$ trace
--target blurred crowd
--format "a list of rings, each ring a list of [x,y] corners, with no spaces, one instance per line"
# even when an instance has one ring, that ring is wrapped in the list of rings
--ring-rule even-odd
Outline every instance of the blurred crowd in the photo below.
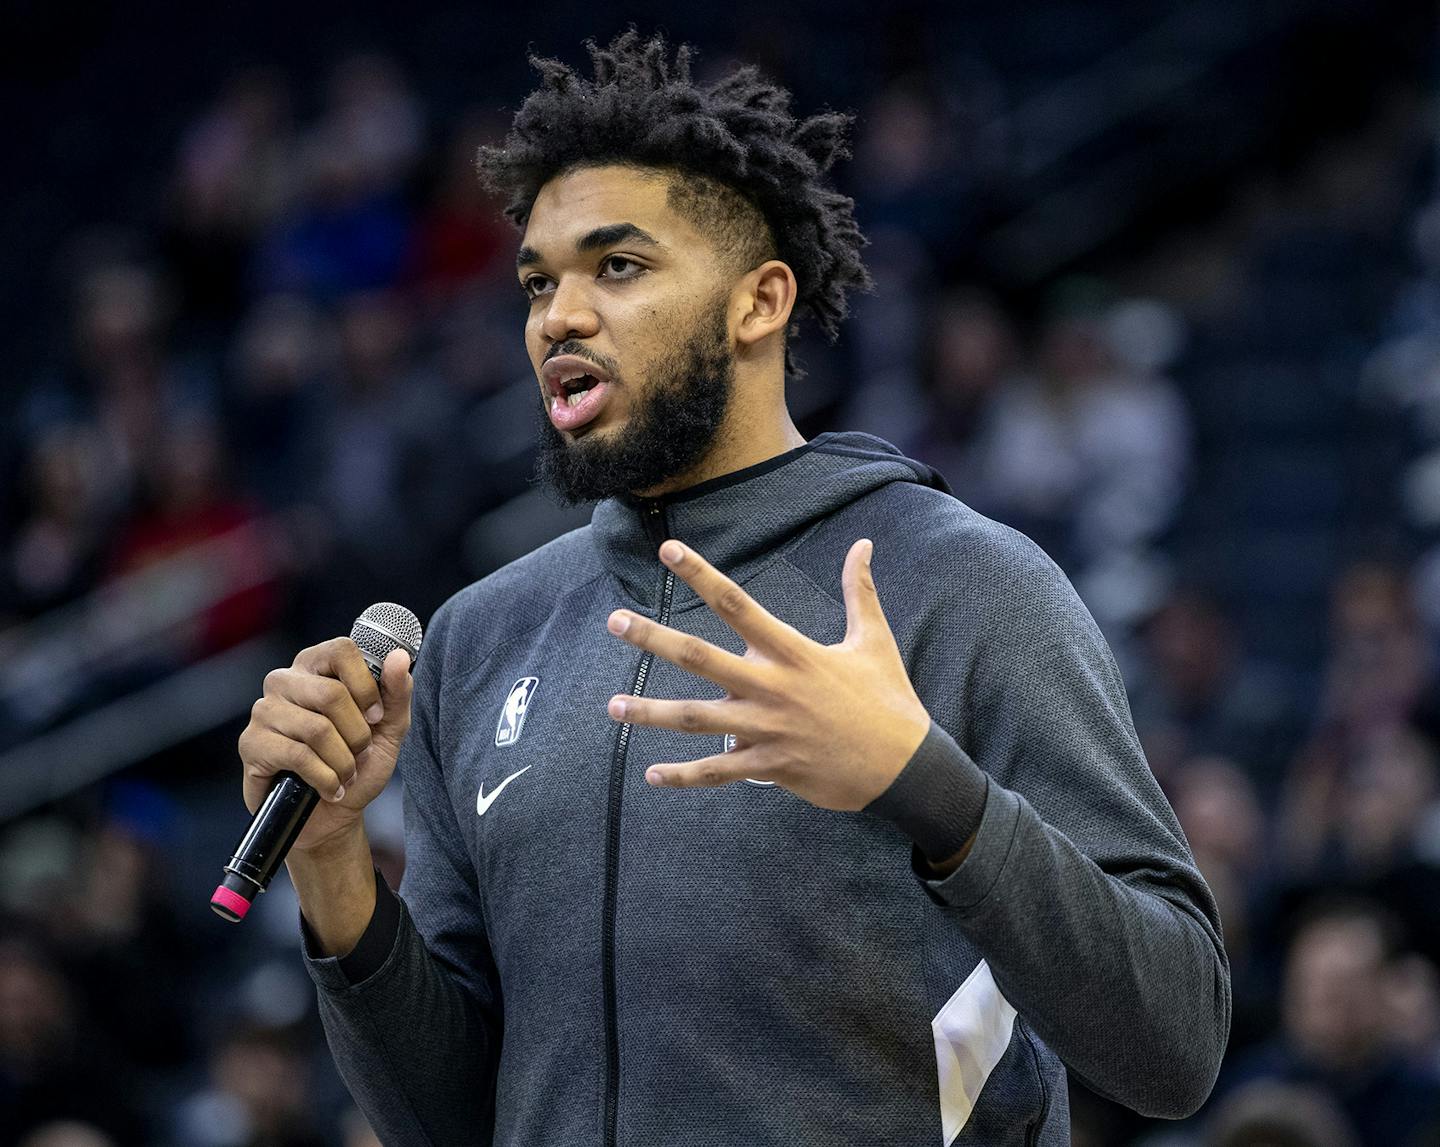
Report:
[[[878,291],[859,302],[843,345],[798,344],[808,372],[791,393],[802,430],[868,429],[940,468],[962,500],[1036,538],[1070,574],[1123,664],[1137,730],[1221,907],[1236,996],[1230,1051],[1216,1092],[1200,1115],[1176,1125],[1152,1124],[1074,1086],[1075,1142],[1159,1147],[1440,1143],[1440,418],[1440,200],[1373,189],[1418,186],[1421,120],[1385,124],[1241,205],[1225,224],[1126,279],[1070,276],[1018,301],[935,255],[960,243],[983,143],[984,84],[945,107],[905,81],[883,88],[861,112],[850,186],[870,235]],[[311,113],[281,74],[257,69],[231,78],[176,142],[155,226],[78,232],[63,255],[72,292],[68,344],[17,399],[0,456],[8,497],[0,516],[0,729],[10,743],[43,736],[131,689],[270,634],[289,649],[343,631],[371,600],[402,600],[424,617],[450,593],[588,516],[552,505],[529,479],[538,404],[520,333],[525,308],[509,265],[516,237],[474,181],[472,157],[505,123],[481,109],[437,121],[394,58],[366,52],[345,58],[323,78]],[[242,930],[225,930],[185,884],[213,879],[243,820],[231,728],[0,827],[0,1138],[32,1147],[361,1147],[375,1142],[330,1066],[299,959],[295,907],[281,878]],[[1202,559],[1242,505],[1225,476],[1244,427],[1309,407],[1320,380],[1300,371],[1256,413],[1250,395],[1276,378],[1252,372],[1222,401],[1207,381],[1240,354],[1245,259],[1278,223],[1304,216],[1306,253],[1362,235],[1393,274],[1367,324],[1334,353],[1333,420],[1317,419],[1305,449],[1341,450],[1357,419],[1379,418],[1399,456],[1359,461],[1376,547],[1337,546],[1317,568],[1304,544],[1268,552],[1255,576],[1317,583],[1301,634],[1264,638],[1269,599]],[[155,624],[38,701],[14,669],[38,634],[71,632],[118,591],[155,603]],[[379,861],[397,881],[404,854],[392,792],[373,811]],[[1328,193],[1359,165],[1368,191]],[[1298,304],[1272,321],[1314,321]],[[1297,504],[1325,494],[1302,481]]]

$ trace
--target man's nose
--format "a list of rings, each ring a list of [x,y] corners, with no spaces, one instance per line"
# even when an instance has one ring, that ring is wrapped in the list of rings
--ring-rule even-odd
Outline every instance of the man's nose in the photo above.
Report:
[[[589,293],[584,286],[572,277],[564,276],[557,284],[547,307],[543,323],[543,331],[549,342],[559,342],[571,338],[589,338],[598,333],[599,320]]]

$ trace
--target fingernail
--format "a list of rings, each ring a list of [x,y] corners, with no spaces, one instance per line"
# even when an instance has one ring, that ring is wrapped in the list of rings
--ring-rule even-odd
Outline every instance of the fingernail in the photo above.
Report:
[[[608,627],[612,633],[619,635],[624,634],[628,629],[631,623],[630,617],[624,614],[616,614],[611,617],[608,622]]]
[[[368,723],[373,724],[377,723],[383,716],[384,711],[382,703],[377,702],[366,710],[365,717]]]
[[[664,544],[661,549],[661,555],[663,559],[669,562],[678,562],[683,556],[683,548],[677,543],[672,541]]]
[[[664,781],[663,775],[658,771],[652,770],[646,773],[646,781],[655,786],[663,785]]]
[[[870,563],[873,555],[874,546],[873,541],[866,539],[865,544],[864,559],[867,565]]]
[[[345,785],[340,785],[332,798],[333,801],[338,802],[344,798],[346,791]]]
[[[622,698],[616,697],[611,700],[609,706],[609,710],[612,715],[618,718],[624,718],[627,708],[627,702]]]

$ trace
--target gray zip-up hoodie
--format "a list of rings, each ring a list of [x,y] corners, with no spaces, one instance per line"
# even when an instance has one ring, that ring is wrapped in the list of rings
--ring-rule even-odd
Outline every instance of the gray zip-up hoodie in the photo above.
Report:
[[[771,461],[664,499],[607,499],[590,522],[454,595],[432,618],[417,666],[412,725],[399,761],[405,787],[407,865],[398,900],[382,887],[371,928],[345,960],[307,958],[334,1057],[356,1100],[387,1146],[496,1144],[502,1147],[854,1144],[1068,1144],[1067,1072],[1139,1113],[1175,1118],[1193,1112],[1210,1092],[1228,1035],[1231,992],[1216,907],[1137,742],[1120,676],[1100,632],[1062,573],[1030,540],[953,499],[933,472],[870,435],[836,432]],[[677,536],[734,578],[765,608],[823,644],[843,638],[842,558],[857,537],[874,539],[874,583],[916,689],[935,723],[920,752],[930,773],[981,777],[982,813],[969,857],[949,876],[932,880],[900,817],[819,810],[777,786],[740,782],[718,788],[656,789],[643,780],[646,765],[716,753],[723,739],[612,722],[605,707],[614,693],[715,698],[721,689],[611,637],[604,621],[622,605],[738,653],[744,645],[655,555],[665,537]]]

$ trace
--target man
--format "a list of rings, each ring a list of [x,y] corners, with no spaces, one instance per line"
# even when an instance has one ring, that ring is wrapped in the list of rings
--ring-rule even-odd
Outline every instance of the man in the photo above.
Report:
[[[691,81],[687,54],[629,34],[592,53],[593,81],[548,60],[504,147],[482,151],[480,165],[525,230],[517,270],[529,309],[525,337],[546,409],[540,467],[565,498],[601,500],[590,523],[458,593],[431,619],[412,690],[400,653],[387,661],[378,693],[349,641],[322,643],[272,675],[241,742],[247,803],[256,808],[278,769],[293,768],[325,796],[289,857],[326,1030],[344,1078],[384,1142],[392,1144],[1055,1144],[1068,1142],[1066,1070],[1142,1113],[1176,1117],[1195,1110],[1212,1087],[1229,1026],[1229,979],[1213,902],[1137,744],[1114,660],[1063,574],[1029,541],[950,498],[936,474],[863,433],[800,438],[784,407],[788,331],[801,315],[832,336],[864,274],[851,204],[823,182],[843,146],[844,117],[792,118],[785,94],[745,68],[706,88]],[[407,868],[398,899],[373,873],[360,813],[389,777],[398,752],[407,800]]]
[[[1232,1105],[1231,1090],[1264,1079],[1297,1085],[1312,1085],[1334,1097],[1362,1143],[1413,1147],[1440,1142],[1440,1085],[1433,1070],[1407,1061],[1397,1027],[1403,1020],[1392,1002],[1405,951],[1403,924],[1378,904],[1346,894],[1334,894],[1314,900],[1302,913],[1288,943],[1281,994],[1281,1034],[1230,1064],[1220,1085],[1224,1108]]]

